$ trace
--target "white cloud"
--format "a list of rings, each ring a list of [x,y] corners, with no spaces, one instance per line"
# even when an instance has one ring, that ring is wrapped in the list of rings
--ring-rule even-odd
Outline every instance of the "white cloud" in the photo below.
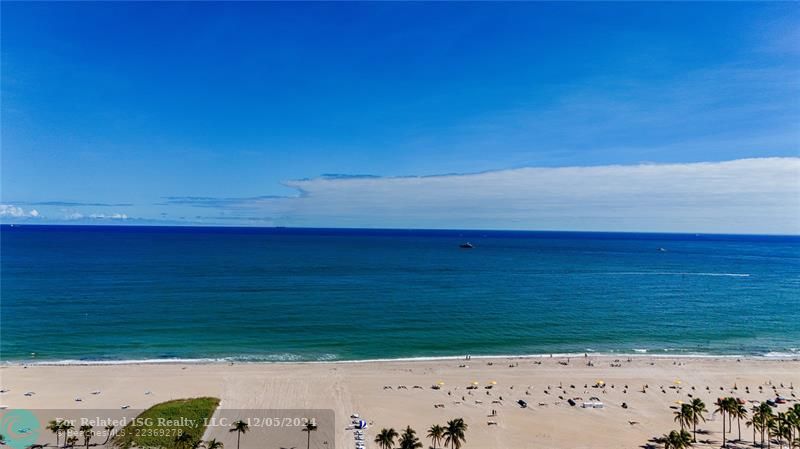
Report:
[[[88,218],[99,220],[127,220],[128,218],[127,214],[119,213],[109,214],[105,214],[101,213],[99,214],[95,213],[88,216]]]
[[[72,221],[85,220],[126,220],[129,218],[127,214],[121,213],[106,214],[104,213],[97,213],[85,214],[80,212],[67,210],[69,211],[64,211],[64,220]]]
[[[25,216],[25,213],[23,209],[12,205],[8,205],[2,204],[0,207],[0,216],[7,217],[13,217],[17,218]]]
[[[36,218],[40,217],[40,213],[35,209],[31,209],[29,212],[24,209],[10,204],[0,204],[0,218],[20,219],[31,218]]]
[[[303,192],[295,198],[257,200],[250,205],[280,219],[280,224],[303,226],[344,226],[448,228],[571,230],[754,233],[800,234],[800,158],[762,158],[706,163],[621,165],[588,167],[524,168],[479,173],[420,177],[337,177],[290,181],[285,184]]]

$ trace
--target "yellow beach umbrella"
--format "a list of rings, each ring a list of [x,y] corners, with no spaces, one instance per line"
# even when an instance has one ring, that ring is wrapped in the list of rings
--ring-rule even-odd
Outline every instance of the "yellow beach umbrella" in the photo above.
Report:
[[[676,379],[674,382],[676,385],[680,385],[681,383],[681,381]]]
[[[489,384],[496,385],[497,383],[497,382],[493,380],[489,382],[491,383]]]
[[[683,401],[682,400],[678,400],[674,402],[677,404],[682,405],[683,403]]]
[[[439,386],[443,386],[445,383],[442,381],[440,381],[437,383]]]
[[[473,380],[472,385],[476,385],[476,387],[479,383],[478,381],[474,381]]]

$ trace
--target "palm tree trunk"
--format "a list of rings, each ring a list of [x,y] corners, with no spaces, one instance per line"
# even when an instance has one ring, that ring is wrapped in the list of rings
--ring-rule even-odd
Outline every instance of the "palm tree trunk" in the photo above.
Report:
[[[311,434],[310,429],[307,433],[307,449],[310,449],[310,436]]]
[[[697,443],[696,436],[696,420],[697,418],[695,416],[695,420],[693,423],[693,442]]]
[[[741,425],[740,418],[741,417],[737,416],[738,438],[738,441],[741,441]]]
[[[240,440],[241,432],[239,432],[241,431],[237,432],[237,449],[239,449],[240,444]]]
[[[722,430],[723,442],[722,447],[726,447],[726,427],[725,423],[726,423],[725,419],[725,415],[723,411],[722,414],[722,422],[723,426]]]

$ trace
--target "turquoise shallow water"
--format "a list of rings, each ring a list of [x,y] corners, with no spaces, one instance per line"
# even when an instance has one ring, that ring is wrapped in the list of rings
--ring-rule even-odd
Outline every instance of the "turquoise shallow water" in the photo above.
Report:
[[[763,355],[797,354],[800,347],[800,237],[466,231],[398,231],[202,228],[2,226],[1,239],[0,359],[8,361],[223,359],[252,360],[352,360],[417,357],[604,352],[668,354]],[[459,244],[467,240],[476,245],[472,250],[459,249]]]

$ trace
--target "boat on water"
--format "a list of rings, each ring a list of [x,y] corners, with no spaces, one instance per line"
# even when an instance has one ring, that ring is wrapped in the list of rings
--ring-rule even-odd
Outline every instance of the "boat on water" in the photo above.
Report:
[[[474,245],[469,242],[466,242],[459,245],[459,247],[463,249],[470,249],[474,248]]]

